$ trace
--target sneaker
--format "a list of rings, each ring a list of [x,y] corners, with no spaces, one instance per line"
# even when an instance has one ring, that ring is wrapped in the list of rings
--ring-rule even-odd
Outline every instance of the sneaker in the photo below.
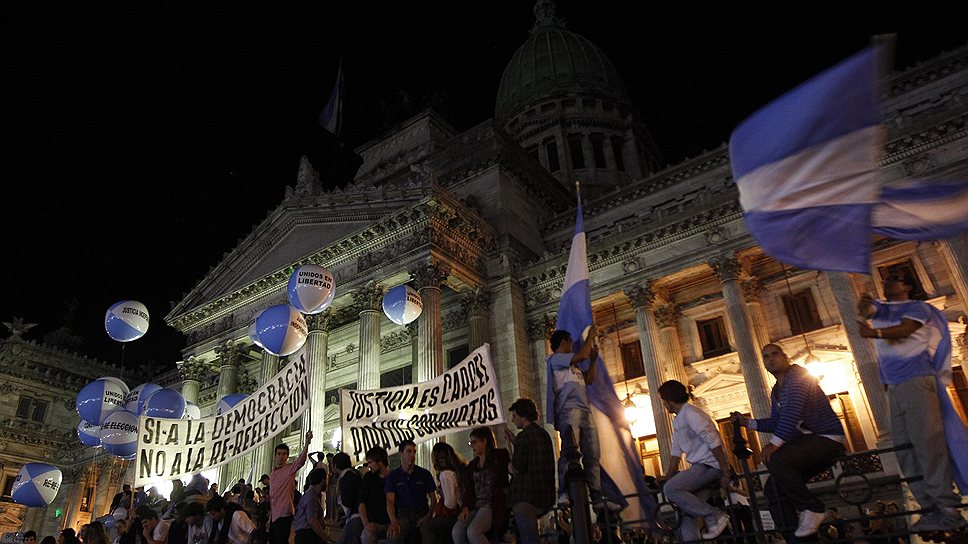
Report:
[[[717,538],[725,529],[728,525],[730,520],[729,516],[723,512],[719,512],[713,515],[711,520],[707,518],[707,530],[703,532],[701,536],[705,540],[711,540]]]
[[[912,526],[912,532],[950,531],[960,528],[968,524],[960,514],[954,513],[954,514],[938,510],[933,510],[922,515],[920,519]]]
[[[808,510],[800,512],[799,519],[799,524],[794,534],[796,537],[801,538],[816,534],[826,517],[826,512],[815,512]]]
[[[564,493],[558,495],[557,504],[561,507],[569,507],[571,503],[569,495]]]

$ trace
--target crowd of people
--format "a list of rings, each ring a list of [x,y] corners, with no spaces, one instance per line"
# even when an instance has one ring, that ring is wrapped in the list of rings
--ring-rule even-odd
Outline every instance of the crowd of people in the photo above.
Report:
[[[557,505],[567,508],[570,501],[564,479],[567,461],[559,454],[556,502],[555,455],[551,436],[539,422],[539,408],[532,399],[520,398],[509,407],[516,432],[505,426],[508,449],[498,448],[491,427],[471,429],[468,444],[475,456],[466,462],[448,442],[433,445],[429,470],[416,464],[417,445],[407,439],[396,446],[400,467],[391,470],[387,448],[376,446],[365,452],[365,463],[357,468],[345,452],[310,458],[311,431],[300,454],[290,464],[287,444],[275,447],[275,468],[256,483],[240,480],[224,494],[198,474],[186,485],[176,479],[170,497],[162,497],[156,488],[132,490],[126,484],[110,505],[117,523],[108,528],[98,520],[82,527],[79,535],[66,528],[55,540],[47,536],[40,544],[290,544],[320,544],[335,539],[335,544],[419,543],[487,544],[496,542],[539,543],[538,520]],[[909,300],[912,278],[892,273],[884,282],[885,302],[862,296],[858,308],[860,335],[876,339],[882,380],[890,395],[894,443],[913,442],[914,448],[897,452],[903,473],[923,477],[908,484],[924,513],[911,529],[916,532],[958,529],[967,523],[957,510],[962,498],[955,490],[936,393],[944,378],[928,335],[933,313],[924,302]],[[731,423],[772,436],[759,455],[770,474],[763,491],[777,529],[788,543],[812,539],[821,529],[829,537],[847,538],[854,530],[807,486],[808,479],[830,467],[845,454],[846,434],[818,381],[803,367],[792,363],[780,345],[770,343],[762,348],[763,367],[775,377],[769,417],[751,418],[734,411]],[[658,479],[668,500],[676,504],[684,517],[678,533],[682,542],[716,538],[736,519],[741,526],[733,531],[751,532],[753,525],[749,504],[734,475],[714,419],[692,403],[687,385],[670,379],[656,391],[667,410],[674,415],[671,453],[664,476]],[[597,432],[586,387],[595,381],[597,350],[593,339],[577,348],[568,331],[555,331],[550,337],[548,419],[560,433],[562,448],[578,449],[594,509],[605,509]],[[870,536],[890,535],[904,519],[891,516],[890,505],[879,503],[864,533]],[[313,466],[302,489],[297,489],[297,473],[310,460]],[[721,489],[722,509],[708,500],[713,488]],[[567,532],[571,526],[567,516],[557,524]],[[594,323],[586,338],[596,339]],[[684,456],[689,468],[679,468]]]
[[[511,405],[510,414],[519,434],[505,428],[512,447],[499,449],[490,427],[476,427],[469,432],[469,445],[475,456],[466,462],[448,442],[433,445],[430,470],[416,464],[417,445],[408,439],[397,445],[400,467],[390,470],[390,452],[379,446],[366,451],[364,464],[355,468],[349,455],[341,452],[311,459],[309,453],[312,432],[307,433],[304,450],[290,463],[288,446],[280,443],[275,449],[275,468],[256,482],[239,481],[223,494],[198,473],[187,485],[176,479],[169,497],[163,497],[156,488],[132,490],[126,483],[110,505],[112,515],[82,526],[76,534],[73,528],[64,529],[57,538],[47,537],[40,544],[290,544],[321,544],[335,541],[341,544],[375,544],[383,539],[389,544],[419,541],[426,544],[484,544],[512,537],[522,544],[538,544],[538,519],[554,507],[554,453],[550,434],[537,422],[539,415],[534,400],[523,398]],[[297,472],[310,460],[313,465],[301,490],[297,486]],[[36,535],[29,532],[24,544],[36,544]]]

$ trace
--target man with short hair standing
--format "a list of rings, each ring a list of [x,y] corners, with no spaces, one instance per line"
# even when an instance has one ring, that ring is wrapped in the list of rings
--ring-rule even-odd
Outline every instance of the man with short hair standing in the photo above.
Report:
[[[374,544],[386,535],[390,522],[387,506],[387,494],[385,490],[385,479],[389,475],[387,450],[382,447],[374,446],[367,451],[365,457],[368,470],[366,474],[362,479],[358,506],[362,531],[360,537],[362,544]]]
[[[957,508],[961,503],[961,497],[954,492],[951,463],[941,414],[940,395],[947,395],[942,388],[951,382],[950,357],[950,334],[947,330],[947,320],[925,302],[909,298],[915,282],[912,275],[892,271],[884,281],[885,301],[876,301],[866,294],[859,300],[858,313],[863,319],[872,319],[873,327],[865,321],[859,321],[860,336],[873,339],[879,356],[881,379],[888,389],[891,413],[892,439],[895,444],[913,443],[914,448],[897,452],[900,468],[906,477],[922,475],[921,479],[908,483],[912,493],[925,513],[912,528],[915,532],[954,530],[967,524]]]
[[[708,504],[704,499],[698,497],[694,494],[719,480],[724,493],[728,495],[731,469],[716,425],[709,414],[689,402],[690,398],[686,386],[679,381],[671,380],[660,385],[658,393],[667,411],[675,415],[673,422],[673,431],[669,467],[665,474],[664,492],[667,499],[678,505],[685,515],[680,526],[681,541],[697,541],[700,536],[695,520],[701,517],[705,519],[707,530],[700,535],[705,541],[717,538],[729,524],[729,516],[724,512]],[[687,470],[679,471],[681,458],[684,453],[690,466]]]
[[[520,432],[515,436],[509,428],[505,428],[508,442],[513,444],[511,464],[509,470],[512,476],[508,491],[508,503],[511,507],[518,533],[519,544],[537,544],[539,540],[538,527],[538,518],[554,507],[555,495],[554,466],[554,453],[552,439],[546,430],[537,423],[539,415],[535,402],[529,398],[519,398],[510,406],[511,420]]]
[[[547,359],[549,378],[549,396],[552,400],[547,408],[561,437],[563,453],[566,447],[574,445],[580,449],[582,465],[588,480],[589,491],[593,502],[601,501],[600,443],[587,395],[586,386],[594,382],[596,374],[596,361],[598,354],[594,347],[596,327],[592,324],[587,335],[587,339],[581,346],[578,352],[574,352],[574,342],[568,330],[557,330],[552,335],[550,341],[553,352]],[[568,467],[568,460],[565,455],[560,455],[558,463],[559,503],[563,505],[570,504],[565,478]]]
[[[304,492],[297,507],[294,520],[295,544],[323,544],[325,540],[325,532],[323,524],[323,507],[320,498],[326,483],[326,469],[319,467],[313,469],[307,476],[308,489]]]
[[[276,466],[271,473],[269,479],[270,513],[270,544],[288,544],[292,530],[293,516],[295,512],[294,502],[295,482],[294,478],[297,472],[307,461],[308,449],[313,436],[312,431],[308,431],[306,437],[304,448],[294,463],[288,463],[289,455],[289,447],[285,444],[276,445],[275,452]]]
[[[791,364],[783,349],[775,344],[767,344],[762,351],[764,366],[776,379],[771,395],[771,414],[770,418],[750,419],[735,411],[731,415],[734,423],[762,432],[773,433],[773,438],[761,449],[761,458],[771,473],[765,487],[771,513],[785,539],[789,542],[815,534],[826,517],[826,508],[822,501],[807,488],[807,480],[829,468],[842,454],[846,439],[843,427],[818,382],[804,367]]]
[[[398,450],[402,466],[389,473],[384,483],[384,489],[386,493],[387,507],[390,522],[387,532],[388,544],[403,543],[410,530],[416,529],[429,520],[436,502],[436,485],[430,471],[416,465],[416,444],[411,440],[404,440],[399,445]]]
[[[338,491],[337,507],[342,509],[341,518],[345,520],[343,530],[336,544],[359,544],[362,527],[359,511],[361,476],[352,466],[351,460],[348,454],[340,452],[333,456],[332,465],[336,474],[329,479],[337,481]]]

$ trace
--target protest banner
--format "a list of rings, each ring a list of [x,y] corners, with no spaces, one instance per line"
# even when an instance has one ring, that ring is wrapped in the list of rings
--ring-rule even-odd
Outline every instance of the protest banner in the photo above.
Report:
[[[500,393],[491,360],[488,344],[484,344],[453,368],[438,377],[417,384],[371,390],[340,390],[340,410],[342,441],[342,450],[357,462],[363,460],[366,451],[373,446],[382,446],[394,451],[398,443],[406,439],[419,443],[461,430],[467,430],[480,426],[499,424],[505,422]]]
[[[248,453],[280,433],[306,410],[310,402],[310,367],[305,346],[290,357],[290,362],[265,384],[238,404],[229,412],[207,418],[187,420],[141,417],[136,458],[135,488],[153,480],[181,478],[222,465]]]

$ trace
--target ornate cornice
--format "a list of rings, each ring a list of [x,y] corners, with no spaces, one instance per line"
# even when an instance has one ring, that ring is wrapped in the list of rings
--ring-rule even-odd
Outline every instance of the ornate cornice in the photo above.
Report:
[[[446,281],[451,272],[451,267],[445,263],[437,262],[425,262],[414,265],[409,271],[410,278],[417,289],[432,288],[439,289]]]
[[[650,283],[636,284],[624,289],[624,293],[634,309],[651,307],[655,299],[655,293]]]
[[[544,319],[540,318],[528,318],[527,323],[527,333],[530,341],[535,342],[539,340],[546,339],[546,329]]]
[[[740,285],[746,302],[750,303],[753,302],[759,302],[759,298],[764,288],[764,281],[760,278],[747,278],[740,281]]]
[[[674,327],[681,316],[681,308],[677,305],[658,305],[653,308],[653,311],[658,328]]]
[[[360,288],[353,293],[354,302],[359,312],[370,311],[380,311],[382,304],[382,300],[387,291],[384,286],[376,282],[371,281]]]
[[[735,189],[730,172],[728,171],[729,163],[728,151],[725,145],[717,149],[678,164],[641,181],[616,194],[611,194],[601,197],[585,206],[585,216],[593,217],[630,202],[642,202],[649,196],[683,181],[689,180],[716,169],[726,169],[726,177],[702,188],[700,192],[709,195],[719,194],[725,190]],[[556,232],[573,228],[574,216],[573,212],[562,214],[552,221],[545,224],[541,227],[542,234],[546,236]]]
[[[341,267],[350,267],[352,271],[378,268],[404,258],[416,250],[435,250],[451,264],[460,263],[462,272],[478,275],[474,280],[482,281],[484,274],[484,255],[493,247],[494,231],[480,216],[464,207],[458,200],[435,185],[433,193],[421,201],[379,220],[355,233],[231,293],[189,310],[185,307],[193,297],[190,293],[165,319],[170,325],[190,335],[199,328],[220,322],[219,331],[242,325],[233,321],[232,313],[256,301],[261,301],[271,293],[283,293],[292,270],[304,264],[320,264],[339,274]],[[342,284],[343,289],[353,289],[354,281]],[[393,188],[381,188],[375,191],[394,192]]]
[[[481,288],[475,288],[460,294],[460,303],[469,316],[485,316],[490,312],[491,300],[489,293]]]
[[[742,219],[742,211],[738,200],[730,199],[725,205],[709,210],[704,210],[675,222],[664,225],[626,240],[617,242],[598,251],[588,254],[589,271],[594,271],[616,263],[627,263],[642,254],[674,243],[685,238],[706,232],[712,228]],[[540,260],[530,263],[524,274],[532,273],[521,278],[521,284],[526,293],[527,298],[526,303],[530,307],[545,303],[560,297],[560,291],[567,265],[567,254],[569,247],[566,243],[552,253],[546,253]],[[595,238],[596,246],[601,247],[603,241],[608,235]],[[618,231],[622,234],[622,227],[613,225]]]
[[[446,313],[441,317],[442,329],[444,332],[448,332],[468,327],[468,314],[466,310],[463,306],[459,306],[452,311]]]
[[[208,375],[212,373],[212,364],[199,357],[191,356],[185,360],[176,363],[179,374],[183,380],[193,380],[201,383]]]
[[[249,350],[249,346],[244,344],[238,343],[232,341],[228,341],[220,345],[216,346],[214,350],[217,358],[215,363],[218,367],[231,366],[240,366],[244,361]]]
[[[741,264],[735,255],[721,255],[708,261],[709,266],[713,269],[714,274],[719,278],[721,282],[733,281],[738,280],[741,272]]]
[[[381,336],[380,341],[381,353],[387,353],[403,347],[412,345],[414,338],[410,333],[408,329],[404,328],[403,330],[396,331],[384,336]]]
[[[259,385],[257,380],[247,372],[244,368],[239,374],[237,388],[238,392],[248,395],[255,391]]]
[[[336,319],[336,313],[330,308],[328,308],[320,313],[312,315],[306,315],[305,317],[308,329],[310,332],[317,331],[329,332]]]
[[[894,74],[889,83],[889,96],[894,97],[942,79],[950,75],[968,70],[968,48],[962,47],[954,51],[940,55],[935,58]]]

